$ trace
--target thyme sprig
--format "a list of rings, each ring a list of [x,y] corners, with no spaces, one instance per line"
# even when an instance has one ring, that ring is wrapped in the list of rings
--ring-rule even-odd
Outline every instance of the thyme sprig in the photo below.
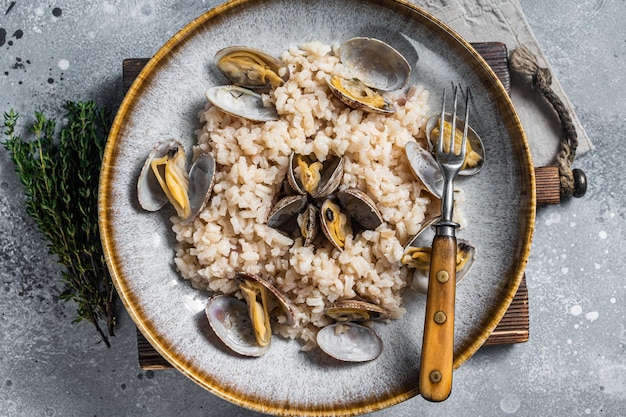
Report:
[[[35,111],[35,121],[29,129],[33,136],[32,140],[25,140],[15,132],[19,115],[12,109],[4,114],[4,122],[6,141],[2,144],[8,150],[26,194],[26,211],[46,237],[50,254],[56,255],[60,264],[65,267],[61,277],[68,289],[59,296],[66,301],[74,301],[77,305],[77,315],[73,322],[88,321],[94,325],[102,341],[110,348],[109,336],[113,336],[116,319],[113,310],[114,289],[105,261],[99,235],[97,206],[98,184],[101,163],[110,123],[105,110],[98,107],[95,102],[67,102],[64,106],[66,120],[55,142],[56,122]],[[106,325],[106,334],[100,324],[103,320]]]

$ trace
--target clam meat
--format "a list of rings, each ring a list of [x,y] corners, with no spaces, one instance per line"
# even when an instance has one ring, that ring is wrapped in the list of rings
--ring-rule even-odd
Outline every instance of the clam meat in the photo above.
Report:
[[[266,346],[270,343],[271,335],[271,327],[269,317],[267,295],[267,289],[259,283],[251,280],[245,280],[239,284],[239,288],[248,306],[249,311],[249,315],[257,344],[262,347]]]
[[[470,125],[468,128],[468,133],[466,145],[466,157],[458,175],[472,175],[478,173],[484,164],[485,160],[485,149],[482,140]],[[429,148],[433,154],[435,154],[441,128],[440,115],[435,115],[428,119],[426,125],[426,134]],[[452,114],[446,113],[444,117],[443,126],[444,147],[448,146],[452,130]],[[463,120],[457,117],[455,121],[454,143],[456,149],[460,148],[465,124]]]
[[[252,89],[267,89],[279,87],[285,83],[289,78],[290,74],[287,66],[280,60],[260,50],[254,48],[241,46],[231,46],[220,50],[214,55],[214,60],[218,69],[235,85]]]
[[[368,112],[386,114],[391,114],[395,112],[395,107],[391,101],[358,79],[347,79],[337,76],[332,76],[329,82],[329,86],[334,95],[350,108],[361,110]]]
[[[296,194],[282,197],[270,211],[267,222],[269,226],[283,231],[298,230],[306,245],[312,244],[320,228],[328,240],[339,250],[343,250],[347,236],[352,234],[355,228],[376,229],[383,221],[382,216],[375,203],[368,195],[358,190],[349,189],[344,191],[337,191],[343,176],[343,158],[332,156],[322,163],[309,156],[292,153],[287,177],[289,186]],[[297,223],[295,228],[292,222],[293,218]]]

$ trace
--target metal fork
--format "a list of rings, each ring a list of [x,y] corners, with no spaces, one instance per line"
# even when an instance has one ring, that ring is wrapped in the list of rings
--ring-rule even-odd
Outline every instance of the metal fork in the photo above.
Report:
[[[454,87],[453,113],[450,121],[451,127],[449,146],[444,146],[444,129],[446,94],[445,88],[443,94],[437,149],[437,160],[444,179],[444,185],[441,206],[441,219],[435,224],[436,234],[433,240],[428,289],[419,379],[420,394],[429,401],[444,401],[451,393],[454,346],[454,318],[456,279],[456,263],[457,245],[455,231],[459,225],[453,221],[454,192],[453,183],[465,160],[469,113],[469,102],[470,92],[468,87],[465,96],[465,112],[464,125],[460,150],[456,154],[455,141],[457,118],[457,87]]]

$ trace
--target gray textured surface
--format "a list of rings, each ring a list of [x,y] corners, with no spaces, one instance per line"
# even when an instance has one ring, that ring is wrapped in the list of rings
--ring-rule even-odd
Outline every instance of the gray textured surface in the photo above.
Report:
[[[626,63],[626,32],[621,24],[626,18],[623,2],[598,0],[549,2],[534,0],[521,0],[527,17],[548,59],[569,96],[596,149],[575,163],[587,173],[590,184],[586,197],[538,210],[536,233],[527,273],[530,302],[531,339],[523,345],[482,349],[456,373],[453,394],[444,404],[431,404],[418,397],[372,416],[446,415],[469,416],[519,415],[524,416],[626,415],[626,340],[623,273],[626,269],[623,253],[626,247],[622,240],[626,201],[621,170],[623,158],[619,156],[625,131],[626,90],[622,73]],[[59,301],[58,269],[35,227],[24,211],[22,191],[5,151],[0,151],[0,254],[2,258],[0,298],[0,416],[188,416],[257,415],[211,395],[177,371],[142,372],[136,362],[135,327],[120,308],[120,323],[111,349],[97,343],[95,332],[88,324],[71,325],[74,307]],[[220,1],[163,0],[87,1],[28,2],[3,0],[0,4],[0,44],[0,110],[15,109],[26,116],[39,109],[54,117],[65,100],[93,99],[114,109],[121,100],[121,59],[150,55],[183,25]]]

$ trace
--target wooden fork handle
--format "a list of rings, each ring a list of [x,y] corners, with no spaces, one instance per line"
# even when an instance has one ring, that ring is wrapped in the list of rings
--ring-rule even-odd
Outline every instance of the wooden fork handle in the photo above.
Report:
[[[420,394],[427,400],[437,402],[445,400],[451,392],[454,342],[454,323],[456,276],[456,255],[457,245],[455,236],[438,236],[433,239],[428,289],[420,369],[419,374],[419,386]]]

